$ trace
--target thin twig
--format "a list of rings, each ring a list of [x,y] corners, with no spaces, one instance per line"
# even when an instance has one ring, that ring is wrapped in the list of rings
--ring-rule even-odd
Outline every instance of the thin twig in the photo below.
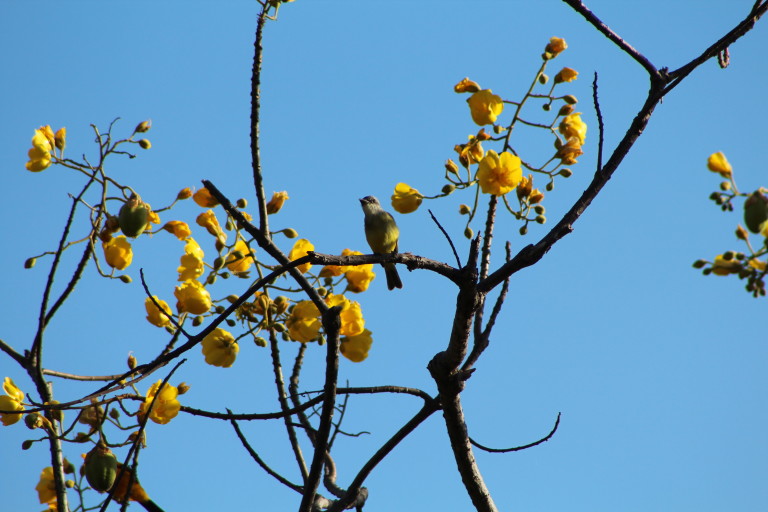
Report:
[[[557,430],[560,422],[561,413],[558,413],[555,424],[550,432],[544,437],[534,442],[521,446],[502,449],[487,447],[477,442],[470,437],[469,440],[474,446],[484,451],[492,453],[505,453],[524,450],[541,444],[551,439]]]
[[[602,169],[603,147],[604,143],[604,127],[603,118],[599,103],[598,94],[598,73],[595,72],[592,86],[593,90],[593,102],[598,122],[598,142],[597,163],[596,172],[600,172]]]
[[[436,218],[432,211],[429,208],[428,211],[432,219],[441,231],[447,240],[452,250],[457,263],[457,267],[461,269],[461,262],[458,254],[454,244],[452,240],[446,231]]]

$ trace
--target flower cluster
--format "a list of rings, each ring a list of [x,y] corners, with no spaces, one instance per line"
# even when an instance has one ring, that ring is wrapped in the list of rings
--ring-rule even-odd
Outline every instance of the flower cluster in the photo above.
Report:
[[[729,250],[715,256],[712,260],[700,259],[694,262],[694,268],[701,269],[704,275],[728,276],[732,275],[745,282],[745,290],[755,297],[766,296],[765,278],[768,273],[768,190],[761,187],[751,193],[740,192],[735,182],[733,168],[721,151],[708,156],[707,167],[710,171],[719,175],[724,181],[720,182],[719,189],[710,195],[710,199],[725,212],[734,211],[734,201],[743,200],[743,219],[745,227],[740,224],[736,227],[735,236],[745,247],[744,251]],[[757,238],[758,242],[752,241]]]
[[[437,195],[427,196],[405,183],[398,183],[391,198],[393,208],[400,213],[416,212],[423,200],[448,196],[456,191],[475,187],[474,205],[460,204],[459,213],[468,217],[465,233],[468,237],[474,236],[470,226],[478,207],[479,193],[487,194],[501,199],[509,212],[523,224],[520,229],[521,235],[526,233],[529,222],[546,223],[545,209],[542,203],[545,194],[533,186],[535,174],[544,176],[547,181],[545,189],[552,192],[556,176],[567,178],[573,174],[568,167],[577,163],[586,141],[587,127],[579,112],[575,112],[576,97],[570,94],[555,95],[555,87],[573,82],[578,78],[578,71],[568,67],[561,68],[551,81],[545,72],[549,62],[568,48],[564,39],[553,37],[545,47],[542,57],[542,64],[535,74],[532,85],[519,101],[508,100],[468,78],[464,78],[454,86],[455,93],[468,94],[467,103],[472,121],[481,128],[477,133],[469,135],[467,141],[454,145],[458,164],[450,158],[445,165],[445,178],[448,182]],[[511,135],[518,125],[546,130],[554,139],[555,152],[542,155],[540,164],[523,157],[523,151],[513,145]],[[546,113],[552,111],[555,104],[559,104],[554,117],[543,121],[532,119],[528,113],[524,116],[524,107],[536,101]],[[507,197],[512,190],[516,190],[517,204],[511,204]],[[538,92],[536,88],[552,82],[547,91]],[[498,150],[482,147],[494,143],[500,146]],[[508,110],[511,118],[501,122]],[[490,127],[491,134],[485,130]]]

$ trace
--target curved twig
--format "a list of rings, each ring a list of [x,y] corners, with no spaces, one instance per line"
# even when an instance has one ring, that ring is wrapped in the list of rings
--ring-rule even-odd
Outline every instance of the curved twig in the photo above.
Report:
[[[552,438],[559,426],[561,415],[559,411],[553,429],[544,437],[534,442],[524,445],[516,447],[502,449],[494,448],[490,448],[483,445],[474,440],[470,437],[470,441],[472,445],[484,451],[491,453],[505,453],[524,450],[536,446],[545,442]]]

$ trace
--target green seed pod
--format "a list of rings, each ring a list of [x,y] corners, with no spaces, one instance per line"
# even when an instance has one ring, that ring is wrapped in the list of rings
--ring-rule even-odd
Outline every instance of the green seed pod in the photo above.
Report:
[[[759,233],[761,224],[767,220],[768,220],[768,198],[759,191],[754,191],[747,199],[744,204],[744,217],[747,228],[754,233]]]
[[[121,207],[118,217],[118,223],[121,230],[125,236],[134,238],[143,233],[149,224],[149,208],[141,199],[137,194],[133,194],[129,200]]]
[[[110,489],[115,480],[117,472],[117,459],[107,446],[100,442],[87,454],[85,461],[85,476],[90,486],[95,490],[99,492],[105,492]]]

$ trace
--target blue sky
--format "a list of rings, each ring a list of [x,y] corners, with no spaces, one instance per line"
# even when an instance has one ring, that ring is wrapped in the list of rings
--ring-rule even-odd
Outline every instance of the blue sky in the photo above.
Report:
[[[740,188],[748,192],[768,183],[761,148],[763,137],[766,29],[763,23],[732,47],[728,70],[709,61],[666,98],[618,172],[575,227],[539,264],[516,275],[492,342],[463,395],[471,435],[484,444],[501,447],[525,444],[546,435],[559,411],[562,425],[553,440],[531,450],[503,455],[476,453],[482,471],[499,509],[535,511],[760,510],[768,498],[765,482],[768,445],[759,427],[768,421],[763,390],[768,386],[765,299],[752,299],[735,279],[702,276],[690,263],[739,247],[733,235],[740,213],[723,214],[707,198],[720,181],[705,168],[708,154],[723,150],[733,165]],[[358,198],[371,194],[385,200],[401,180],[430,195],[442,188],[443,163],[476,127],[453,85],[466,75],[505,97],[521,96],[539,65],[541,50],[552,35],[566,38],[570,48],[552,65],[576,68],[581,77],[569,87],[589,128],[585,151],[570,180],[560,180],[544,201],[552,224],[585,189],[594,171],[597,133],[590,88],[592,73],[598,72],[608,151],[622,136],[649,88],[644,71],[561,2],[353,2],[300,0],[281,8],[278,22],[268,24],[264,44],[262,152],[267,192],[286,189],[292,198],[272,221],[274,228],[292,227],[326,253],[366,249]],[[67,4],[6,2],[0,5],[3,122],[0,126],[0,162],[7,180],[0,285],[5,292],[2,339],[21,351],[31,343],[48,262],[23,272],[24,259],[55,247],[78,176],[59,168],[32,175],[23,169],[31,135],[39,125],[67,126],[69,154],[93,153],[91,122],[101,127],[120,116],[116,131],[128,135],[137,122],[152,118],[151,148],[132,160],[113,159],[108,172],[137,189],[152,206],[166,204],[180,189],[210,178],[226,195],[253,200],[248,140],[249,84],[256,2],[81,2]],[[159,235],[137,242],[132,286],[96,278],[93,268],[46,338],[46,367],[74,373],[97,374],[122,372],[129,350],[146,362],[165,344],[164,332],[146,323],[137,268],[144,268],[152,287],[170,303],[181,246]],[[291,510],[299,499],[261,472],[243,452],[228,425],[181,415],[166,426],[150,424],[139,473],[150,495],[167,511],[256,506],[266,510]],[[435,390],[425,365],[446,344],[456,289],[436,274],[402,269],[403,291],[387,292],[380,272],[370,291],[358,296],[375,343],[368,359],[359,365],[342,360],[340,379],[356,386],[392,384]],[[754,2],[614,2],[590,1],[588,7],[659,67],[678,68],[726,33],[744,16]],[[371,475],[367,510],[467,510],[471,507],[454,466],[440,415],[435,415]],[[265,412],[274,410],[268,351],[244,344],[234,368],[208,367],[195,349],[171,381],[192,384],[184,404],[219,411]],[[344,429],[371,434],[338,441],[339,483],[345,485],[371,453],[417,410],[419,403],[404,397],[352,398]],[[398,218],[402,251],[453,263],[450,249],[425,210],[431,208],[465,256],[468,246],[456,208],[472,196],[456,194]],[[48,459],[41,445],[23,453],[17,447],[33,433],[20,424],[1,429],[4,505],[10,510],[40,510],[33,487]],[[295,478],[293,461],[279,423],[252,423],[243,427],[263,457]],[[517,249],[538,240],[551,224],[534,228],[522,239],[512,219],[503,218],[495,235]],[[308,390],[320,387],[324,350],[311,346],[303,382]],[[9,358],[1,357],[0,377],[11,376],[25,392],[32,384]],[[91,387],[55,381],[59,400],[84,395]],[[522,133],[515,147],[540,144],[537,133]],[[200,208],[184,203],[174,217],[190,219]],[[246,282],[221,285],[221,296],[244,290]],[[84,449],[71,444],[65,454],[74,461]],[[159,375],[138,385],[142,393]]]

